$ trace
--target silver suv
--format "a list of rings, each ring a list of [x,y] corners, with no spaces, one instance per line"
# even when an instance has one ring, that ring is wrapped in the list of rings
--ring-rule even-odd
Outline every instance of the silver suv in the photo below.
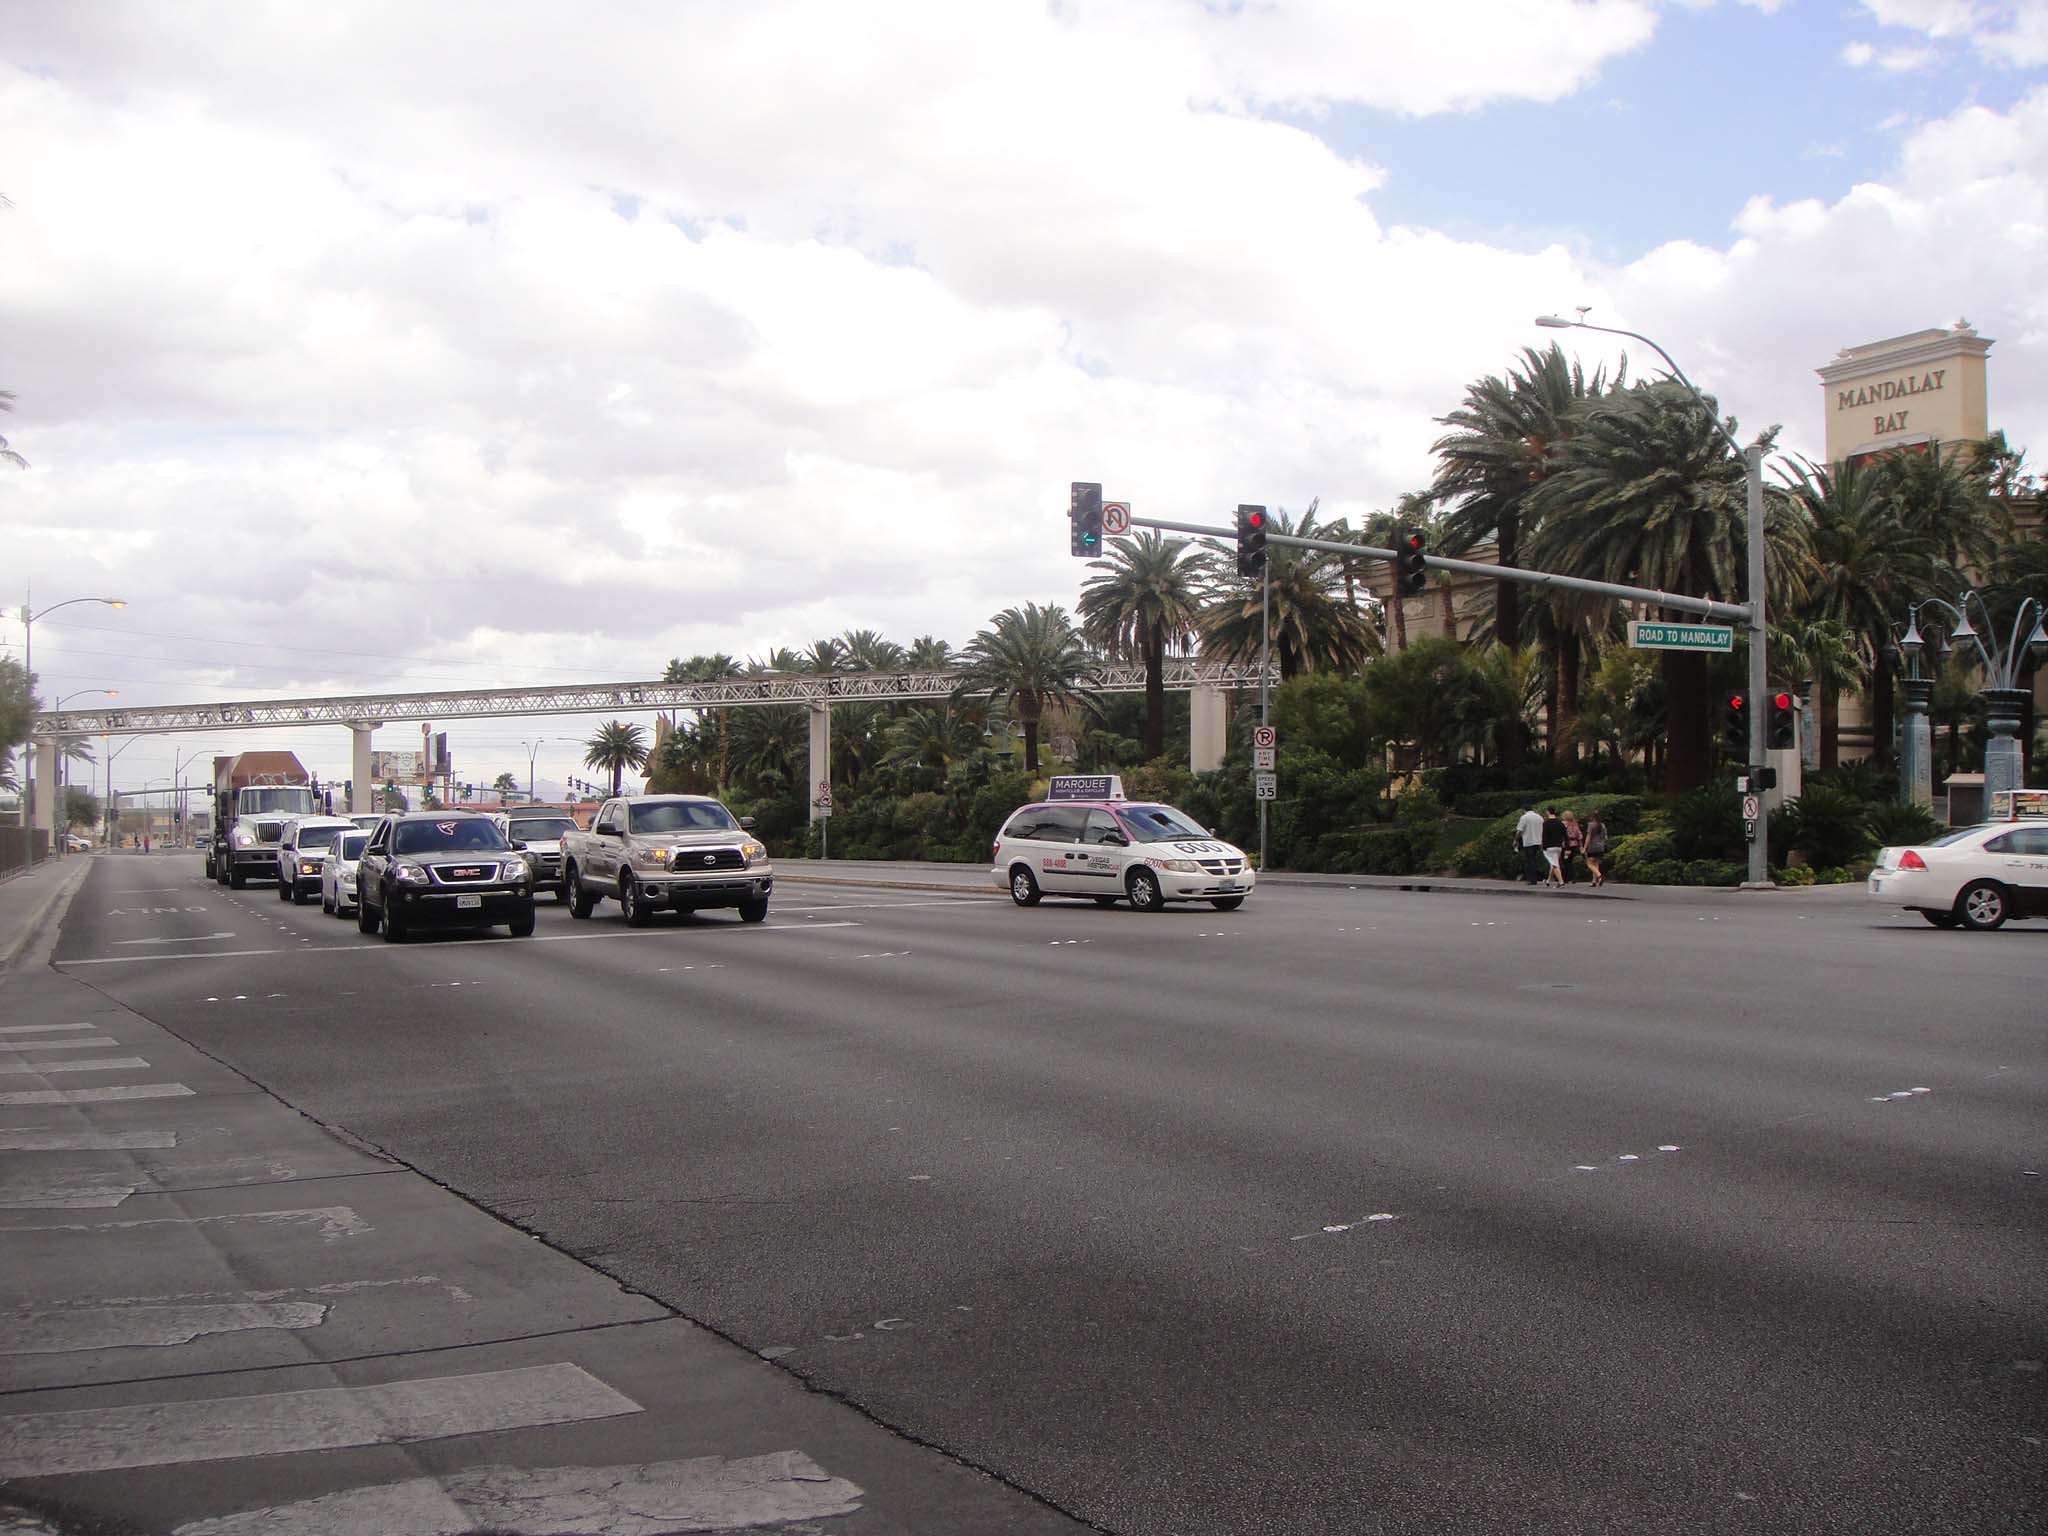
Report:
[[[575,818],[567,812],[550,808],[535,808],[498,812],[491,818],[509,842],[522,846],[533,877],[533,887],[536,893],[551,892],[560,903],[568,900],[563,878],[562,836],[579,828]]]

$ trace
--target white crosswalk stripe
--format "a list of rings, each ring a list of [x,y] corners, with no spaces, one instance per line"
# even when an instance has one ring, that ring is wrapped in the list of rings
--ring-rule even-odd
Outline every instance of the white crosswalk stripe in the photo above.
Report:
[[[128,1100],[196,1096],[186,1084],[166,1083],[71,1089],[20,1090],[0,1092],[0,1106],[43,1106],[65,1104],[103,1103]]]

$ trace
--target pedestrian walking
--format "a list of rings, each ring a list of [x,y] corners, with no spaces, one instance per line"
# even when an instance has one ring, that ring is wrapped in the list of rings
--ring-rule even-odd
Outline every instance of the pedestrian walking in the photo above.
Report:
[[[1540,844],[1546,868],[1544,882],[1553,888],[1562,889],[1564,884],[1561,868],[1562,857],[1567,835],[1564,823],[1554,806],[1545,808],[1540,825]]]
[[[1521,814],[1516,827],[1515,842],[1522,861],[1522,879],[1524,883],[1537,884],[1543,880],[1542,831],[1544,822],[1532,805]]]
[[[1566,840],[1561,859],[1564,883],[1572,883],[1575,878],[1575,867],[1583,854],[1583,831],[1573,811],[1567,809],[1561,817],[1566,830]]]
[[[1599,888],[1604,882],[1603,863],[1607,852],[1608,838],[1607,830],[1599,812],[1596,808],[1590,811],[1584,829],[1584,850],[1591,888]]]

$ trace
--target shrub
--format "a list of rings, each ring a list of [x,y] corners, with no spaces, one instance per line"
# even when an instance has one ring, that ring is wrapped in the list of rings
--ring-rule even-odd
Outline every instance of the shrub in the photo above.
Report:
[[[1944,829],[1927,809],[1912,803],[1888,802],[1869,807],[1865,825],[1880,846],[1903,846],[1926,843],[1941,835]]]
[[[1435,822],[1400,825],[1329,834],[1318,841],[1312,854],[1294,867],[1328,872],[1385,875],[1409,875],[1428,871],[1437,831]]]
[[[1518,810],[1501,816],[1459,851],[1454,866],[1456,873],[1464,876],[1509,879],[1518,878],[1522,870],[1521,856],[1514,847],[1514,830],[1520,814]]]
[[[1865,803],[1895,802],[1897,795],[1896,771],[1880,768],[1868,758],[1841,764],[1833,769],[1817,772],[1805,778],[1803,789],[1808,791],[1817,786],[1839,791]]]
[[[1745,865],[1732,861],[1709,859],[1692,860],[1660,859],[1639,863],[1630,883],[1681,886],[1715,886],[1730,887],[1741,884],[1746,875]]]
[[[1741,855],[1746,847],[1739,801],[1732,787],[1704,786],[1681,797],[1671,810],[1672,837],[1677,857],[1688,861],[1704,859],[1732,859]]]
[[[1814,870],[1807,866],[1782,868],[1776,871],[1773,876],[1775,883],[1782,886],[1791,886],[1809,887],[1816,884],[1816,875]]]
[[[1607,879],[1627,883],[1671,883],[1649,878],[1643,872],[1645,866],[1676,862],[1676,849],[1671,836],[1666,831],[1645,831],[1611,841],[1607,858],[1602,865]]]
[[[1871,808],[1845,791],[1823,784],[1808,787],[1800,798],[1787,803],[1790,844],[1803,852],[1809,864],[1818,867],[1843,866],[1865,854],[1872,847],[1868,819]]]

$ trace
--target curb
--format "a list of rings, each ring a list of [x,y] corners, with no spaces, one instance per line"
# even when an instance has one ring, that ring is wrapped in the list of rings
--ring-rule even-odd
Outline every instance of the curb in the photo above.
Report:
[[[10,970],[21,956],[61,915],[90,869],[90,860],[83,858],[73,860],[74,867],[61,878],[53,882],[46,893],[40,893],[40,900],[31,906],[27,919],[11,933],[0,933],[0,973]],[[21,881],[36,879],[37,870],[7,883],[18,889]]]

